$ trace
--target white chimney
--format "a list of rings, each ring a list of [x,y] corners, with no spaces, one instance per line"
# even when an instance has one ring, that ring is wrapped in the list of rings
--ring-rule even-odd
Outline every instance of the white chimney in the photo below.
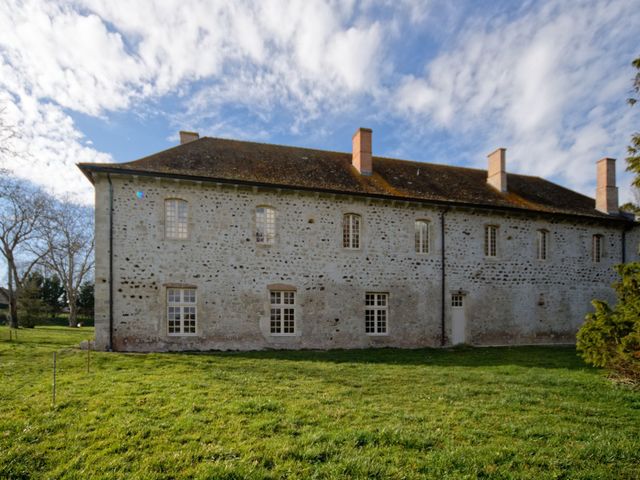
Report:
[[[501,192],[507,192],[506,156],[506,148],[497,148],[495,151],[488,155],[488,170],[487,183],[489,184],[497,190]]]
[[[596,202],[596,209],[604,213],[611,214],[615,214],[619,213],[618,196],[618,188],[616,187],[615,170],[615,164],[616,160],[612,158],[603,158],[597,162],[597,179]]]
[[[199,133],[195,132],[183,131],[179,131],[180,137],[180,144],[182,145],[199,139]]]
[[[352,137],[352,165],[363,175],[372,175],[372,130],[367,128],[359,128]]]

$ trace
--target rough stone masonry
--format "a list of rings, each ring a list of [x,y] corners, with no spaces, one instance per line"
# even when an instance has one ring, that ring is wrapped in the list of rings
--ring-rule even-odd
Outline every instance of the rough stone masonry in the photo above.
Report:
[[[166,169],[153,172],[87,164],[80,166],[96,186],[96,348],[123,351],[302,349],[439,346],[462,342],[475,345],[571,343],[594,298],[612,301],[615,264],[638,259],[639,228],[632,219],[614,214],[573,215],[523,209],[494,208],[453,201],[427,201],[273,185],[178,175]],[[195,332],[187,335],[170,334],[168,292],[172,289],[195,290]],[[285,335],[272,333],[272,291],[294,292],[293,331]],[[179,198],[188,204],[187,239],[169,239],[166,234],[166,200]],[[385,331],[373,334],[365,329],[366,295],[372,293],[386,293]],[[270,245],[256,242],[256,207],[267,206],[275,210],[275,239]],[[356,213],[361,220],[359,249],[344,249],[343,215]],[[416,252],[415,226],[418,219],[428,222],[427,253]],[[486,256],[486,226],[495,227],[495,256]],[[353,176],[375,174],[376,160],[358,158],[365,172],[354,171]],[[539,231],[546,232],[545,259],[539,259]],[[500,195],[509,195],[509,185],[488,185]],[[500,160],[493,163],[504,170],[504,149],[497,150]],[[599,259],[594,259],[594,236],[598,236]],[[511,177],[490,172],[499,183]],[[190,137],[188,144],[203,142]]]

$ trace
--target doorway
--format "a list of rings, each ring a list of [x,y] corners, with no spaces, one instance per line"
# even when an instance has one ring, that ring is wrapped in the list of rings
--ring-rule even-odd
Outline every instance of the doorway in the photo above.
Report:
[[[460,293],[454,293],[451,297],[451,308],[452,330],[451,341],[453,345],[457,345],[466,343],[466,318],[464,302],[465,300],[464,295]]]

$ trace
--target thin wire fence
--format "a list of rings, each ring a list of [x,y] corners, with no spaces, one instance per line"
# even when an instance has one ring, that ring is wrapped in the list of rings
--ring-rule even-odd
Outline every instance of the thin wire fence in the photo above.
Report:
[[[42,398],[46,393],[50,400],[49,404],[53,407],[73,397],[70,381],[77,382],[84,376],[90,375],[92,370],[92,339],[85,339],[87,348],[83,350],[78,346],[63,346],[55,349],[55,344],[47,343],[41,344],[29,339],[29,334],[23,330],[9,329],[7,335],[0,339],[5,348],[0,349],[0,404],[13,401],[27,402]],[[17,356],[12,355],[11,345],[17,347],[22,346],[35,347],[33,355],[28,356],[25,362],[25,355]]]

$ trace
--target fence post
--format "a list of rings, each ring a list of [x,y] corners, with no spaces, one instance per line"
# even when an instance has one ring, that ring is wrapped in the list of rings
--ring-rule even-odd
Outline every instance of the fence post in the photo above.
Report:
[[[55,407],[56,397],[56,352],[53,352],[53,370],[52,399],[52,403],[53,407]]]

